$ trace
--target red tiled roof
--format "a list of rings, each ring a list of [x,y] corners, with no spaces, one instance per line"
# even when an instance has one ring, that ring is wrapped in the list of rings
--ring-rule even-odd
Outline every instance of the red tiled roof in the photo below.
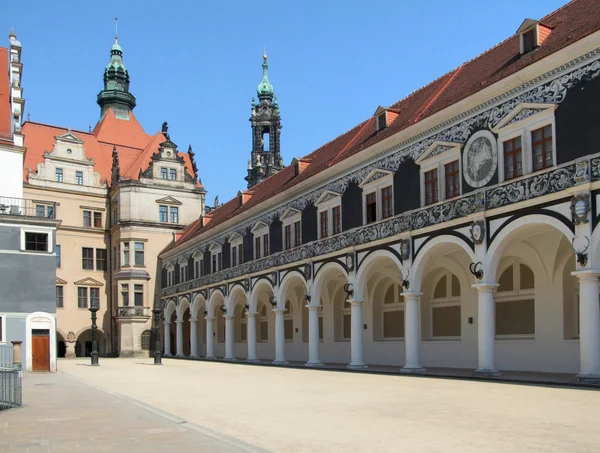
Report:
[[[180,238],[165,249],[171,249],[245,211],[311,177],[330,166],[336,164],[386,138],[401,131],[422,120],[493,84],[600,29],[600,0],[574,0],[539,21],[552,30],[539,49],[520,56],[519,35],[514,35],[487,51],[390,106],[398,115],[386,129],[376,132],[372,117],[306,156],[312,159],[311,164],[296,178],[293,166],[289,166],[252,188],[255,193],[248,202],[240,206],[236,199],[229,201],[214,211],[212,220],[204,226],[198,221],[191,224],[183,231]]]
[[[145,134],[132,112],[129,120],[117,119],[110,108],[103,119],[99,122],[91,133],[74,130],[70,131],[84,142],[83,146],[87,157],[95,160],[94,170],[99,172],[101,181],[106,180],[110,181],[112,169],[112,151],[115,146],[119,157],[119,162],[122,178],[137,180],[140,170],[146,170],[149,166],[152,155],[157,152],[160,144],[166,140],[162,132],[158,132],[154,135]],[[44,161],[43,152],[52,150],[55,142],[55,137],[68,132],[65,128],[26,121],[23,126],[23,131],[27,151],[24,164],[24,180],[27,181],[29,169],[36,171],[37,164]],[[187,172],[193,176],[191,157],[186,153],[178,152],[184,161]],[[198,182],[197,187],[203,186]]]
[[[7,48],[0,47],[0,141],[12,141],[11,122],[11,103],[9,75],[9,53]]]

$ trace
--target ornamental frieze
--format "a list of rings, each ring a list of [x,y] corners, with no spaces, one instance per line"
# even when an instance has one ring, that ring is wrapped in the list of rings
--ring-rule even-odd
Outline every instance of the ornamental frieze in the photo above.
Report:
[[[600,73],[600,60],[588,61],[598,56],[600,49],[595,49],[587,54],[562,65],[542,75],[440,124],[384,151],[370,160],[356,165],[352,171],[335,180],[263,214],[233,228],[233,231],[243,236],[249,228],[257,222],[271,223],[275,217],[279,217],[289,208],[301,210],[313,203],[327,190],[343,193],[351,182],[361,182],[373,170],[377,168],[396,172],[401,163],[409,159],[415,160],[436,141],[449,142],[464,144],[475,130],[491,129],[512,112],[514,108],[523,103],[558,104],[563,101],[569,88],[582,80],[589,80],[597,77]],[[231,234],[231,230],[207,240],[197,248],[205,247],[207,243],[224,241],[227,236]],[[515,187],[509,197],[520,197],[521,187]],[[600,171],[597,162],[592,164],[592,177]],[[527,111],[522,115],[529,115],[536,113]],[[440,218],[436,213],[432,218]],[[537,190],[529,186],[529,190]],[[555,182],[559,186],[563,183]]]

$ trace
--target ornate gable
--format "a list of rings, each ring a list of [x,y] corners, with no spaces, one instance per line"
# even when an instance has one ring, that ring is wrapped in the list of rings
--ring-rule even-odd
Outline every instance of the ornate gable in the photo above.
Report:
[[[557,108],[557,104],[533,103],[521,103],[510,112],[503,118],[500,121],[492,130],[493,132],[497,132],[501,129],[535,115],[539,113],[553,111]]]
[[[56,285],[58,286],[67,284],[67,281],[64,280],[58,277],[56,277]]]
[[[285,210],[281,217],[281,220],[292,218],[301,214],[301,211],[297,210],[293,208],[289,208]]]
[[[90,277],[86,277],[86,278],[79,280],[73,283],[77,286],[83,286],[100,287],[104,284]]]
[[[367,175],[359,185],[359,187],[362,187],[383,178],[393,175],[393,172],[383,169],[376,168],[367,174]]]
[[[178,205],[182,205],[182,202],[178,201],[178,200],[171,196],[167,196],[156,200],[156,203],[161,204]]]
[[[336,198],[341,197],[341,194],[337,192],[326,190],[321,195],[317,200],[314,205],[318,205],[329,201]]]
[[[416,161],[417,164],[420,164],[427,160],[432,158],[443,154],[448,153],[453,150],[459,151],[462,144],[458,143],[439,141],[435,141],[426,149]]]

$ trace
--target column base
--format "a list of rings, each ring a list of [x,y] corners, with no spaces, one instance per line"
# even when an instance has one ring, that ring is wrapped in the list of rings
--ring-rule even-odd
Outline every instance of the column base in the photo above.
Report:
[[[493,369],[477,369],[474,371],[474,375],[478,377],[498,377],[502,376],[502,373],[497,370]]]
[[[237,359],[233,357],[229,358],[230,357],[224,357],[223,361],[233,362],[237,361]]]
[[[423,373],[427,370],[425,368],[412,366],[406,366],[400,369],[400,373],[411,374],[418,374]]]
[[[275,360],[272,362],[272,364],[277,365],[285,365],[289,364],[289,362],[285,360],[281,361]]]
[[[204,356],[206,357],[202,357],[206,360],[216,360],[216,357],[214,356]]]
[[[249,358],[245,360],[245,362],[250,363],[258,363],[261,361],[258,359],[249,359]]]
[[[185,358],[186,356],[182,354],[177,354],[173,357],[180,358]]]
[[[200,356],[196,354],[191,354],[193,355],[188,356],[188,358],[195,359],[199,359],[200,357]]]
[[[162,356],[166,358],[169,358],[174,357],[169,353],[164,353]]]
[[[579,383],[586,384],[600,384],[600,374],[594,373],[581,373],[576,376],[575,381]]]
[[[362,369],[367,369],[368,367],[367,365],[363,363],[364,364],[351,364],[347,365],[347,369],[355,370]]]
[[[305,367],[323,367],[324,365],[324,363],[319,361],[320,362],[309,362],[305,363]]]

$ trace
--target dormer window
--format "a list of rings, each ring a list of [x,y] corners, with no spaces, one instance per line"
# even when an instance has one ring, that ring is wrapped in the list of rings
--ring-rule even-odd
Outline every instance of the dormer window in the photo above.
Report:
[[[161,179],[162,179],[166,180],[168,175],[167,170],[167,168],[163,168],[165,167],[161,168]]]
[[[177,178],[177,174],[176,169],[171,168],[170,170],[169,168],[169,179],[172,180],[176,180]]]
[[[386,113],[384,112],[377,117],[377,132],[386,128],[386,122],[387,124],[386,117]]]
[[[520,45],[520,54],[525,54],[541,46],[552,30],[538,21],[530,19],[526,19],[521,25],[517,31],[519,35]]]
[[[537,42],[536,37],[536,32],[535,28],[533,28],[528,31],[522,34],[521,39],[522,39],[523,53],[526,53],[532,50],[537,47],[536,42]]]

